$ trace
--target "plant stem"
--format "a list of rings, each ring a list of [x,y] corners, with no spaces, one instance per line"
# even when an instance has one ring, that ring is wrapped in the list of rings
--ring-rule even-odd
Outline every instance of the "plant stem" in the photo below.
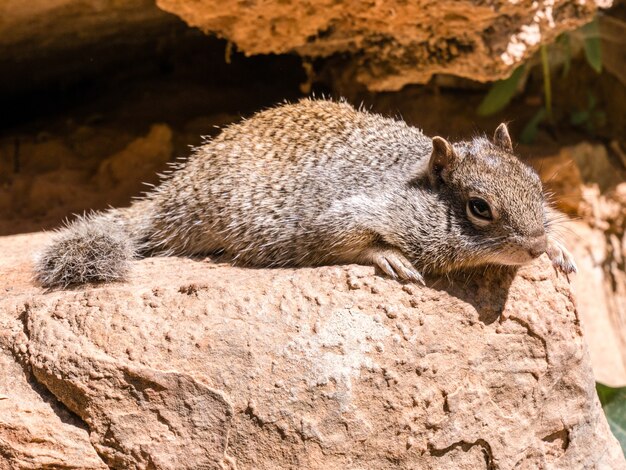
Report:
[[[543,74],[546,116],[550,123],[553,123],[552,102],[551,79],[550,74],[549,62],[547,50],[547,46],[542,44],[541,49],[541,58]]]

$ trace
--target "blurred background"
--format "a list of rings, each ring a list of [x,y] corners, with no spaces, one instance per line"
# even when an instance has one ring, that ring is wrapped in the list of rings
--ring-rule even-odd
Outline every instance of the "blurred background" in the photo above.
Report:
[[[126,205],[157,179],[168,162],[189,155],[189,147],[258,110],[310,95],[340,98],[383,114],[400,117],[430,134],[455,139],[493,131],[499,122],[508,121],[519,155],[538,169],[558,208],[571,217],[560,233],[576,255],[581,272],[572,279],[598,380],[613,386],[626,385],[626,38],[626,2],[617,0],[391,1],[198,0],[190,3],[179,0],[0,0],[0,236],[51,229],[84,210]]]

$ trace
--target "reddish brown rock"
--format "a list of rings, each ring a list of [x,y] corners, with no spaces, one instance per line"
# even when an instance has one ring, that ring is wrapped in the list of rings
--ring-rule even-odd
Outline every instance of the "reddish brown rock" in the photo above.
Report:
[[[573,248],[573,252],[579,262],[580,272],[574,283],[574,288],[585,331],[590,344],[591,356],[597,380],[615,386],[624,386],[626,382],[626,183],[622,183],[602,195],[597,184],[588,185],[583,192],[584,202],[582,211],[587,222],[568,223],[568,230],[563,230],[563,236]]]
[[[355,79],[371,90],[397,90],[409,83],[426,83],[433,74],[447,74],[483,81],[490,81],[510,75],[513,69],[534,53],[541,44],[550,43],[562,32],[573,29],[591,20],[597,8],[609,8],[613,0],[498,0],[489,2],[444,0],[436,2],[395,0],[338,2],[334,0],[301,1],[289,0],[249,1],[217,0],[156,0],[136,0],[118,2],[111,0],[30,0],[0,0],[0,58],[20,67],[33,58],[44,59],[59,54],[59,64],[49,62],[44,74],[51,74],[86,45],[101,45],[101,56],[107,57],[111,49],[132,47],[148,37],[165,37],[177,27],[177,18],[164,12],[174,13],[191,26],[227,39],[246,54],[297,53],[306,58],[348,56],[352,59],[332,69],[331,73],[353,83]],[[84,73],[71,68],[67,73]],[[34,79],[25,75],[23,79],[29,82]]]
[[[556,236],[564,239],[574,255],[579,269],[578,275],[572,278],[572,285],[590,351],[595,376],[598,381],[617,387],[626,385],[626,182],[626,173],[618,160],[609,155],[604,145],[582,142],[576,145],[561,148],[558,155],[535,159],[533,164],[539,172],[557,208],[584,220],[570,221],[556,226]]]
[[[73,465],[98,468],[92,451],[113,468],[455,468],[626,468],[623,456],[608,427],[596,396],[589,358],[568,284],[544,259],[512,276],[499,270],[452,282],[432,279],[428,287],[401,284],[374,275],[372,268],[356,266],[266,270],[235,268],[202,260],[159,258],[137,261],[129,282],[67,291],[44,292],[30,283],[30,254],[47,236],[27,235],[2,238],[0,246],[0,273],[6,281],[0,307],[3,322],[2,341],[21,366],[12,370],[31,369],[42,390],[53,395],[85,422],[93,449],[79,439],[72,450]],[[23,420],[19,404],[43,402],[11,387],[4,378],[0,408],[0,434],[11,447],[15,435],[7,431]],[[49,430],[56,416],[40,416],[31,426],[46,437],[40,447],[63,448]],[[58,433],[85,433],[76,423],[63,422],[54,426]],[[16,468],[29,468],[7,454],[0,454]],[[17,413],[8,413],[2,402],[14,403]]]
[[[84,424],[71,415],[63,406],[58,404],[52,395],[42,386],[38,386],[16,361],[2,339],[0,339],[0,402],[0,469],[29,469],[36,470],[44,468],[83,469],[108,469],[89,442],[89,434]]]
[[[549,199],[555,208],[561,211],[574,216],[578,215],[581,209],[582,197],[582,189],[583,183],[580,171],[572,156],[571,147],[563,147],[557,155],[543,157],[529,161],[539,174]]]
[[[59,222],[70,214],[81,213],[90,208],[102,208],[127,204],[130,198],[139,195],[148,188],[143,182],[153,184],[159,180],[157,173],[166,170],[168,162],[173,160],[173,131],[165,124],[153,124],[147,133],[132,139],[129,135],[117,134],[110,129],[82,127],[63,139],[43,137],[34,141],[25,139],[20,145],[21,159],[28,164],[16,172],[8,165],[15,143],[10,139],[0,139],[0,232],[14,231],[20,223],[26,224],[29,230],[42,225],[58,226]],[[37,223],[42,220],[54,220],[53,224]],[[18,224],[13,219],[22,219]],[[43,164],[47,157],[48,166]]]
[[[295,53],[308,57],[326,57],[336,54],[348,53],[354,57],[352,71],[340,70],[340,74],[351,74],[371,90],[397,90],[410,83],[424,83],[434,74],[441,73],[465,77],[480,81],[490,81],[507,76],[544,43],[549,43],[561,32],[574,28],[591,20],[597,7],[610,7],[612,0],[579,1],[575,0],[536,1],[532,0],[500,0],[492,2],[426,1],[366,1],[338,2],[333,0],[315,1],[273,0],[261,2],[251,1],[200,0],[192,2],[181,0],[156,0],[159,7],[184,19],[189,25],[230,40],[246,54]]]
[[[18,61],[31,56],[75,48],[100,41],[107,42],[111,45],[130,44],[142,40],[135,34],[139,31],[145,32],[160,28],[171,22],[171,18],[156,8],[151,0],[129,0],[122,2],[111,0],[33,0],[26,2],[19,0],[0,0],[0,58],[16,57]],[[20,50],[20,54],[14,53],[17,46]]]
[[[21,236],[0,241],[0,278],[2,282],[0,289],[0,470],[30,469],[73,469],[100,470],[108,468],[96,452],[89,440],[89,430],[82,421],[78,419],[43,386],[34,379],[28,362],[28,347],[24,336],[25,298],[41,291],[30,283],[28,268],[29,252],[33,243],[41,240],[41,236]]]

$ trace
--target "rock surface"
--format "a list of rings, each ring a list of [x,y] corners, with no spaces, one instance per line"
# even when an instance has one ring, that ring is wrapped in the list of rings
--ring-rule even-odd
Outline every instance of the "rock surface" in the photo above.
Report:
[[[155,8],[152,0],[127,0],[123,2],[112,0],[33,0],[26,2],[19,0],[0,0],[0,60],[10,57],[17,61],[36,55],[48,53],[62,49],[75,49],[90,43],[109,40],[109,48],[142,39],[133,32],[160,29],[165,24],[172,22],[172,17]],[[14,53],[16,48],[20,50],[19,54]]]
[[[572,468],[625,469],[626,464],[616,441],[611,435],[596,396],[590,362],[567,280],[556,275],[545,259],[516,273],[490,272],[455,281],[433,280],[428,287],[406,286],[374,275],[373,268],[356,266],[269,270],[242,269],[202,260],[159,258],[137,261],[129,282],[62,292],[43,292],[30,280],[30,254],[48,238],[45,234],[4,237],[0,242],[0,275],[4,281],[0,301],[0,367],[3,372],[0,388],[0,468],[105,468],[272,468],[416,468],[445,469]]]
[[[558,155],[539,159],[534,163],[557,208],[582,220],[568,222],[556,227],[556,234],[564,239],[574,255],[579,269],[578,275],[573,277],[572,287],[590,351],[595,377],[600,382],[617,387],[626,386],[626,195],[626,169],[610,158],[604,145],[583,142],[573,146],[563,147]]]
[[[177,15],[191,26],[227,39],[247,54],[294,53],[311,58],[349,55],[352,59],[333,72],[357,80],[371,90],[397,90],[408,83],[426,83],[433,74],[455,75],[481,81],[490,81],[508,76],[516,66],[532,54],[543,43],[549,43],[559,34],[590,21],[597,7],[608,8],[613,0],[499,0],[490,2],[474,1],[377,1],[360,0],[351,2],[276,0],[265,1],[179,0],[157,0],[158,9],[153,0],[133,0],[122,2],[110,0],[0,0],[0,63],[13,68],[38,58],[57,57],[56,61],[46,63],[48,69],[62,66],[78,53],[95,54],[86,45],[104,45],[96,53],[99,60],[118,47],[127,48],[150,37],[167,37],[178,24]],[[75,69],[64,73],[79,73],[90,64],[81,62]]]
[[[214,33],[231,41],[246,54],[295,53],[309,57],[323,57],[348,53],[354,57],[352,72],[341,70],[342,74],[353,74],[358,81],[375,91],[397,90],[410,83],[426,83],[433,74],[441,73],[465,77],[480,81],[490,81],[508,76],[514,68],[538,49],[541,44],[551,42],[561,32],[573,29],[591,20],[597,7],[609,8],[612,0],[499,0],[490,2],[470,1],[412,1],[398,0],[373,2],[366,0],[339,2],[332,0],[317,1],[275,0],[261,2],[247,1],[199,0],[192,2],[181,0],[157,0],[157,5],[166,11],[177,14],[189,24],[209,33]]]
[[[586,333],[595,346],[590,349],[597,380],[613,386],[624,386],[626,382],[626,183],[621,183],[602,195],[597,183],[584,187],[584,195],[587,224],[579,222],[571,226],[571,233],[565,236],[573,241],[575,238],[574,253],[582,262],[582,270],[574,285]]]
[[[24,139],[20,145],[21,156],[24,163],[18,173],[11,167],[12,139],[0,139],[0,231],[9,227],[20,229],[19,224],[13,220],[17,215],[31,224],[28,228],[37,227],[38,218],[62,220],[70,213],[81,213],[88,209],[104,209],[108,206],[118,206],[127,204],[130,198],[139,194],[147,188],[142,182],[153,184],[158,182],[157,172],[165,170],[173,155],[172,130],[168,125],[154,123],[145,135],[134,137],[130,134],[116,133],[114,129],[98,129],[82,126],[68,136],[58,137],[47,136],[37,140]]]
[[[30,367],[25,364],[27,347],[16,347],[15,341],[21,329],[19,318],[23,319],[25,305],[18,300],[39,291],[31,283],[27,272],[28,254],[34,237],[14,237],[8,244],[5,238],[0,244],[0,276],[2,283],[0,290],[0,470],[31,469],[108,469],[90,443],[88,428],[62,404],[43,386],[34,379]]]

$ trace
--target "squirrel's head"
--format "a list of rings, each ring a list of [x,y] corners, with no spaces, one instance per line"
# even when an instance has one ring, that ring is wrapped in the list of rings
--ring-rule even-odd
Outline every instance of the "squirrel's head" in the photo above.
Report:
[[[510,137],[506,124],[501,124],[496,130],[492,141],[482,137],[452,145],[441,137],[433,137],[433,149],[429,164],[429,179],[432,187],[450,201],[452,216],[463,240],[476,256],[475,261],[480,264],[489,263],[508,265],[517,265],[529,262],[546,251],[547,241],[545,226],[545,204],[541,182],[536,172],[522,162],[514,155]]]

